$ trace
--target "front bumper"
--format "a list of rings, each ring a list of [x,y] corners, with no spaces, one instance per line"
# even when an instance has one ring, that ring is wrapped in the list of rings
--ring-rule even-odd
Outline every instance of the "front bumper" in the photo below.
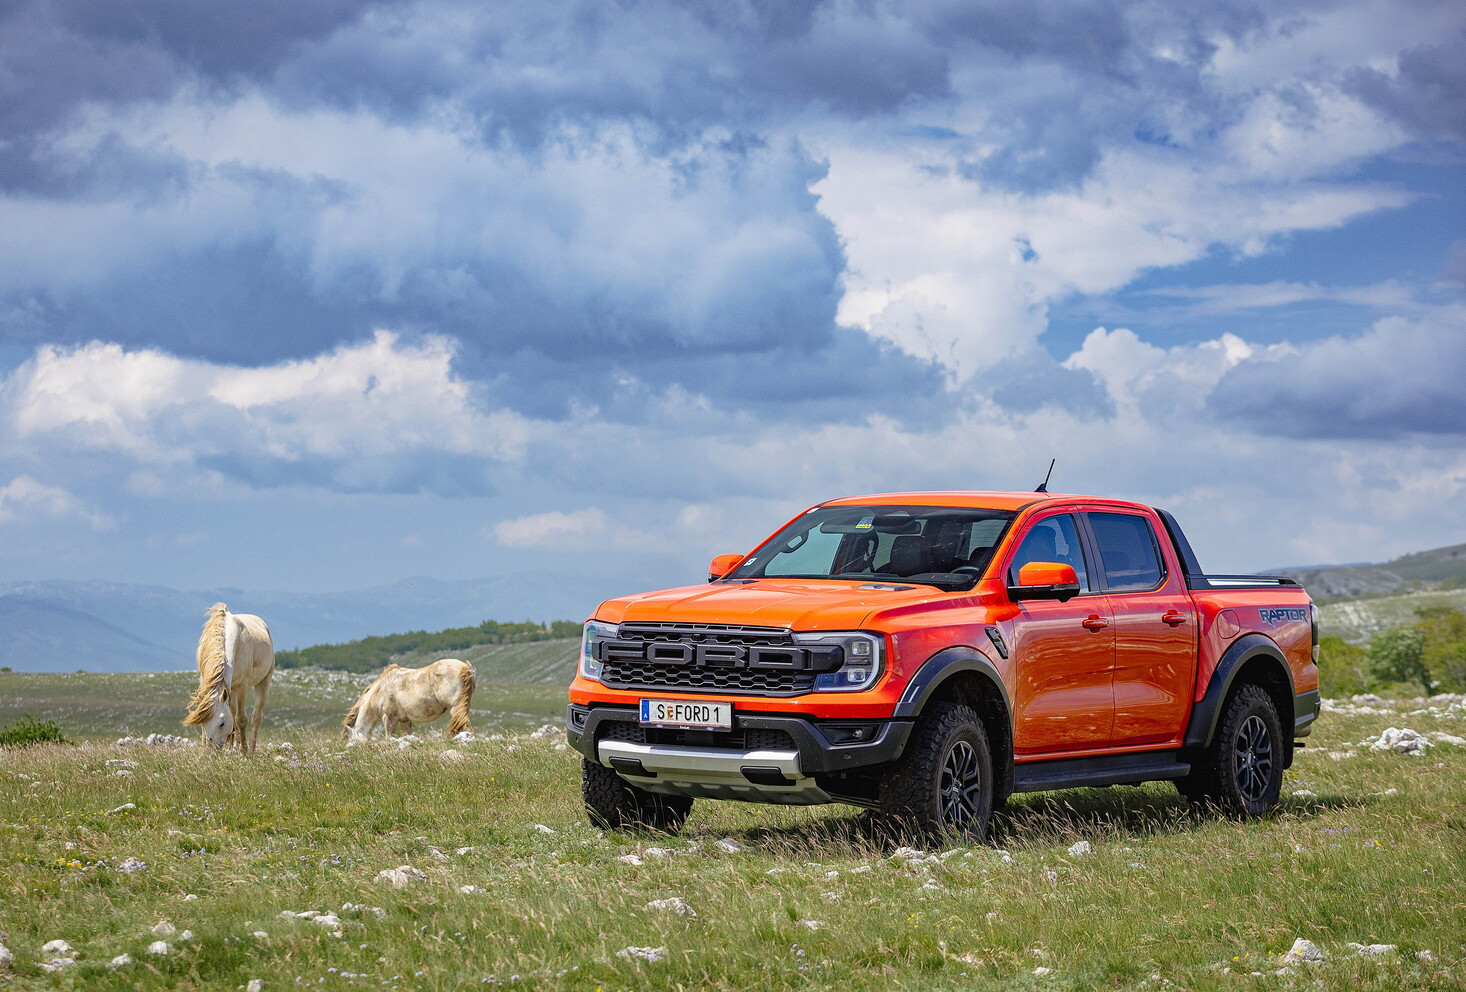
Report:
[[[831,782],[846,773],[889,763],[899,757],[912,730],[911,720],[817,720],[810,717],[736,712],[734,733],[685,733],[640,727],[637,708],[611,705],[587,706],[572,704],[567,709],[568,743],[590,761],[612,767],[626,780],[648,791],[685,796],[803,805],[836,801],[840,786],[831,793]]]

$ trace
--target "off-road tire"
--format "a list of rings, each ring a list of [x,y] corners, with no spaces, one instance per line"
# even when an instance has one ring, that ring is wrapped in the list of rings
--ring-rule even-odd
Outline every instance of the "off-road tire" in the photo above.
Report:
[[[619,830],[642,828],[673,834],[680,830],[692,807],[692,798],[651,793],[627,782],[611,769],[587,759],[582,759],[582,792],[589,819],[597,828]]]
[[[899,834],[929,840],[957,838],[974,841],[985,839],[991,817],[994,797],[993,763],[987,734],[979,714],[971,707],[951,702],[936,702],[929,707],[918,722],[903,754],[882,777],[879,793],[879,809],[884,825]]]
[[[1245,684],[1236,688],[1230,696],[1211,742],[1193,760],[1191,774],[1176,781],[1177,789],[1194,804],[1213,807],[1227,815],[1246,818],[1262,816],[1275,807],[1279,798],[1286,755],[1281,723],[1273,700],[1260,685]]]

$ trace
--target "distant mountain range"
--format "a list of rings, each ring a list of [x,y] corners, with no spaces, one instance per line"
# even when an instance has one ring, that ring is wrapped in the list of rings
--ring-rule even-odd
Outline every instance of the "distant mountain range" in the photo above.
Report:
[[[1382,595],[1406,590],[1411,587],[1429,587],[1443,583],[1466,583],[1466,543],[1406,555],[1385,564],[1322,566],[1280,570],[1280,574],[1286,574],[1298,580],[1315,600],[1351,598],[1370,595]]]
[[[205,611],[215,602],[225,601],[232,611],[258,614],[268,622],[278,649],[348,641],[371,635],[472,625],[487,619],[511,621],[583,620],[600,600],[625,589],[603,589],[604,581],[559,574],[536,574],[465,581],[416,578],[361,591],[318,594],[244,591],[233,587],[188,592],[155,586],[57,580],[0,583],[0,664],[16,671],[155,671],[191,669]]]
[[[205,610],[216,601],[226,602],[233,611],[259,614],[267,620],[280,650],[348,641],[372,635],[473,625],[487,619],[507,621],[583,620],[601,599],[639,586],[624,576],[616,588],[608,588],[604,577],[544,573],[465,581],[414,578],[361,591],[315,594],[246,591],[232,587],[188,592],[155,586],[57,580],[0,583],[0,664],[16,671],[155,671],[191,669]],[[1316,600],[1337,600],[1466,583],[1466,543],[1407,555],[1386,564],[1311,567],[1277,570],[1298,579]]]

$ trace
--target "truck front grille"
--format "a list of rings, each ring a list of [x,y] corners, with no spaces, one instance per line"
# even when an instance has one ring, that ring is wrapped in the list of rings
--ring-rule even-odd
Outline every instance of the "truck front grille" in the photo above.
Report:
[[[791,696],[812,692],[817,673],[838,667],[842,659],[828,649],[813,650],[795,645],[791,633],[785,629],[691,624],[626,624],[620,625],[617,639],[603,646],[601,680],[608,686],[620,689],[685,692],[694,691],[781,696]]]

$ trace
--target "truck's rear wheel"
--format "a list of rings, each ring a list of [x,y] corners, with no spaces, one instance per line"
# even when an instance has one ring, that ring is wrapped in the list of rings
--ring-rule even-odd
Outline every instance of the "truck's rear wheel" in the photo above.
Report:
[[[693,803],[691,798],[652,793],[628,783],[613,770],[584,758],[582,764],[582,792],[589,818],[594,825],[603,829],[629,829],[639,827],[670,833],[678,833],[689,814]]]
[[[1246,684],[1239,687],[1230,698],[1211,742],[1193,763],[1191,775],[1177,781],[1177,788],[1194,803],[1211,805],[1230,815],[1252,817],[1263,815],[1276,806],[1280,794],[1285,756],[1280,721],[1273,700],[1261,686]]]
[[[880,811],[887,823],[898,830],[930,838],[956,837],[981,841],[986,835],[995,797],[991,754],[986,733],[980,717],[971,707],[951,702],[933,703],[918,723],[902,757],[884,774],[880,788]]]

